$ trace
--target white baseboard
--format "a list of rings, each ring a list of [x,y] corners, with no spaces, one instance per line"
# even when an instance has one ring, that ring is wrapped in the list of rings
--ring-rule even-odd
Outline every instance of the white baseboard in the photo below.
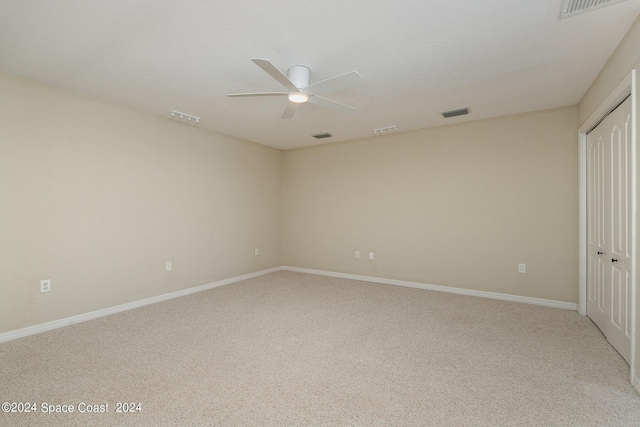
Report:
[[[86,321],[133,309],[206,290],[249,279],[282,270],[282,266],[273,268],[210,283],[144,299],[78,315],[52,321],[32,326],[11,331],[0,334],[0,343],[24,337]]]
[[[493,299],[530,304],[563,309],[577,310],[577,304],[573,303],[513,295],[473,290],[412,282],[342,273],[285,266],[280,266],[206,284],[111,307],[40,324],[7,332],[0,334],[0,343],[94,319],[152,304],[241,281],[253,278],[282,270],[356,280],[382,284],[399,286]],[[640,380],[634,377],[634,386],[640,393]]]
[[[451,293],[514,302],[530,304],[562,309],[577,310],[577,304],[568,302],[513,295],[451,287],[396,280],[334,272],[293,267],[283,266],[282,270],[334,277],[382,284],[399,286]]]

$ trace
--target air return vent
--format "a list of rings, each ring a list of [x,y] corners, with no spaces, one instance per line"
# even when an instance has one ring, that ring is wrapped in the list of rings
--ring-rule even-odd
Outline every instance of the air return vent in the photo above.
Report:
[[[470,112],[469,108],[464,108],[460,109],[443,112],[442,114],[444,118],[456,117],[457,116],[466,115]]]
[[[312,136],[317,139],[328,138],[332,137],[333,136],[329,133],[322,133],[313,135]]]
[[[562,19],[568,18],[573,16],[617,3],[627,0],[562,0],[562,6],[559,20]]]

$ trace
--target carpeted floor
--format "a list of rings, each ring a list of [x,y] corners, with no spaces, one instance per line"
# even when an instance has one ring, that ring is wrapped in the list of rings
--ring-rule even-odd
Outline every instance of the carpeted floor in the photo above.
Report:
[[[36,404],[37,413],[0,413],[0,426],[165,426],[274,426],[339,425],[362,426],[625,426],[640,425],[640,397],[629,383],[629,367],[588,319],[572,311],[282,271],[242,282],[29,337],[0,344],[0,401]],[[74,413],[42,414],[47,405],[74,405]],[[134,403],[132,413],[116,413],[118,403]],[[88,414],[87,408],[110,412]]]

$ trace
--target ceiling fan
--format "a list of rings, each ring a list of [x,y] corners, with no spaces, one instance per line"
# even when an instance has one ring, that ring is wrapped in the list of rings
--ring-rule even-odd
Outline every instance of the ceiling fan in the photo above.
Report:
[[[304,66],[298,65],[290,67],[286,76],[269,61],[265,59],[252,59],[252,61],[287,89],[287,91],[277,92],[237,93],[225,95],[229,97],[276,96],[287,96],[289,101],[283,113],[281,118],[288,119],[293,117],[298,107],[302,103],[308,102],[343,113],[350,113],[357,109],[317,95],[319,93],[340,89],[362,83],[363,79],[358,72],[353,71],[311,84],[310,83],[310,69]]]

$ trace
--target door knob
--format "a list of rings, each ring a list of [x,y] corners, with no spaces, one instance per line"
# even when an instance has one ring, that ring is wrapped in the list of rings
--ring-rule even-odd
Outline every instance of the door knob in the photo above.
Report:
[[[604,254],[604,252],[602,252],[598,251],[597,254],[598,255]]]
[[[619,260],[612,258],[611,260],[612,262],[616,262]]]

